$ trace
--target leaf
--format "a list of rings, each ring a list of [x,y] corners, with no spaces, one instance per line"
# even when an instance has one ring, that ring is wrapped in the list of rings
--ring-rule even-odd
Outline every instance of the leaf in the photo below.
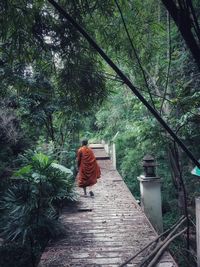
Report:
[[[24,175],[30,174],[32,170],[32,166],[30,165],[28,165],[21,168],[21,169],[14,173],[14,176],[20,177]]]
[[[57,169],[61,171],[61,172],[65,172],[64,173],[73,175],[73,172],[69,169],[62,165],[55,163],[51,163],[51,165],[52,167]]]
[[[39,168],[40,169],[45,169],[49,167],[52,162],[52,160],[46,155],[40,152],[41,153],[37,153],[32,157],[33,165],[37,165],[35,167]]]

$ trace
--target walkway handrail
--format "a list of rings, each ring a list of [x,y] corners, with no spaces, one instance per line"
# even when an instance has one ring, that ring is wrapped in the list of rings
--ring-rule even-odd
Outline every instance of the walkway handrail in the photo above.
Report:
[[[116,169],[116,149],[115,142],[117,135],[118,137],[119,132],[119,130],[109,142],[107,142],[103,140],[102,139],[102,143],[106,152],[110,157],[113,164],[113,168]]]

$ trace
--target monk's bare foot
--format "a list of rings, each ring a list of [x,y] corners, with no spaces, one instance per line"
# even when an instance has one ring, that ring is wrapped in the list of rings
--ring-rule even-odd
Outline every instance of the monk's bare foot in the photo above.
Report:
[[[91,197],[94,197],[94,194],[91,190],[89,193]]]

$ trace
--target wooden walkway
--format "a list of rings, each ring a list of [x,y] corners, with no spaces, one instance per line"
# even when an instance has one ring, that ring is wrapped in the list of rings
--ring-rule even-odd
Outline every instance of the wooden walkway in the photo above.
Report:
[[[82,190],[78,189],[80,195],[78,203],[72,207],[66,207],[61,217],[66,229],[66,235],[61,239],[54,243],[50,244],[46,249],[41,258],[40,267],[93,267],[103,266],[110,267],[117,267],[137,252],[153,239],[157,236],[152,227],[117,171],[113,169],[111,161],[107,158],[104,150],[99,147],[93,148],[102,171],[102,175],[95,186],[93,191],[95,195],[93,198],[89,197],[84,197]],[[157,267],[173,267],[177,265],[169,254],[165,253]],[[147,251],[136,258],[127,266],[134,267],[138,266],[142,259],[149,252]]]

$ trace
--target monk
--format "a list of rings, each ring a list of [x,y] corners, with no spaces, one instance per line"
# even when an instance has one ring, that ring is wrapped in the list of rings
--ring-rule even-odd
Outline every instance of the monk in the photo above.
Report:
[[[79,149],[77,155],[78,176],[78,186],[82,188],[83,188],[85,197],[87,195],[86,188],[86,187],[90,187],[97,183],[97,179],[100,178],[101,173],[100,168],[97,162],[94,154],[92,150],[88,146],[88,140],[82,140],[82,145]],[[94,196],[94,193],[90,190],[89,192],[90,196]]]

